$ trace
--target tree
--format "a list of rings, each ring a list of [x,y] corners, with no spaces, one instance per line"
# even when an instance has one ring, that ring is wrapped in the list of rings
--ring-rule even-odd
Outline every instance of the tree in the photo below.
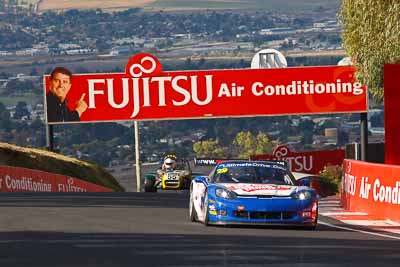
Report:
[[[339,15],[340,20],[343,27],[343,32],[342,36],[344,48],[351,57],[356,70],[356,74],[357,80],[364,84],[366,84],[374,98],[381,101],[383,97],[383,67],[385,63],[395,63],[400,61],[400,0],[343,0]]]
[[[1,101],[0,103],[0,114],[5,111],[6,111],[6,107]]]
[[[27,107],[27,103],[23,101],[19,101],[16,106],[15,112],[14,115],[14,119],[20,119],[25,116],[28,116],[26,117],[30,118],[30,112],[29,112]]]
[[[249,131],[245,132],[239,132],[233,142],[233,145],[236,146],[237,156],[238,158],[242,158],[247,159],[252,155],[259,154],[266,154],[271,152],[274,145],[269,139],[266,134],[260,132],[255,136]]]
[[[225,150],[216,140],[212,139],[207,139],[209,140],[200,141],[193,144],[193,150],[195,153],[196,157],[224,157],[226,153],[225,154]]]
[[[34,66],[31,70],[30,74],[31,76],[35,76],[39,75],[39,72],[38,71]]]
[[[313,132],[315,125],[315,123],[311,120],[307,119],[305,120],[301,120],[298,127],[299,129],[299,131],[302,135],[301,143],[304,145],[313,143]]]
[[[6,108],[4,104],[0,102],[0,132],[3,131],[9,132],[12,128],[12,124],[10,120],[10,114],[8,110]]]
[[[371,116],[370,120],[372,127],[384,127],[384,118],[383,113],[379,113],[381,114],[375,114]]]

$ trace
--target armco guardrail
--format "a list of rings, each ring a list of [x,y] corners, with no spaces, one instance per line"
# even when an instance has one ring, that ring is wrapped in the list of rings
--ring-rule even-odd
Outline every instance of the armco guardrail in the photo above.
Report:
[[[380,219],[388,219],[396,221],[400,221],[400,166],[383,164],[377,164],[353,160],[344,160],[343,167],[343,177],[342,182],[343,184],[342,203],[345,208],[351,211],[365,212]]]
[[[112,192],[112,189],[91,183],[75,178],[58,174],[24,168],[7,166],[0,166],[0,192]]]

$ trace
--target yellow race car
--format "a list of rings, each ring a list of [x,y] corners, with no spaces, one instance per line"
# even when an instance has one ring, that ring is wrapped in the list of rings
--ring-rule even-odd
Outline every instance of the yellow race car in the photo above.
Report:
[[[157,192],[158,189],[167,190],[174,190],[189,189],[192,178],[192,173],[189,162],[190,161],[182,159],[177,161],[176,167],[174,170],[170,169],[163,170],[159,169],[155,172],[150,172],[145,175],[144,188],[144,192]]]

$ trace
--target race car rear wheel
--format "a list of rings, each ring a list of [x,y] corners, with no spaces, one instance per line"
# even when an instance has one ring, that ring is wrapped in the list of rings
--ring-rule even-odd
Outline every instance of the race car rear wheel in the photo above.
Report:
[[[157,188],[154,185],[154,181],[152,181],[148,179],[146,179],[144,185],[144,191],[147,192],[157,192]]]

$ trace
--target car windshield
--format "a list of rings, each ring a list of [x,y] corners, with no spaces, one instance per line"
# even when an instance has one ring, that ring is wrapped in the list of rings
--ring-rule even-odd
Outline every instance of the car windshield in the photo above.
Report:
[[[212,181],[214,183],[249,183],[266,184],[289,185],[294,185],[294,181],[288,170],[284,167],[279,165],[271,164],[249,163],[225,163],[217,166],[214,173]]]

